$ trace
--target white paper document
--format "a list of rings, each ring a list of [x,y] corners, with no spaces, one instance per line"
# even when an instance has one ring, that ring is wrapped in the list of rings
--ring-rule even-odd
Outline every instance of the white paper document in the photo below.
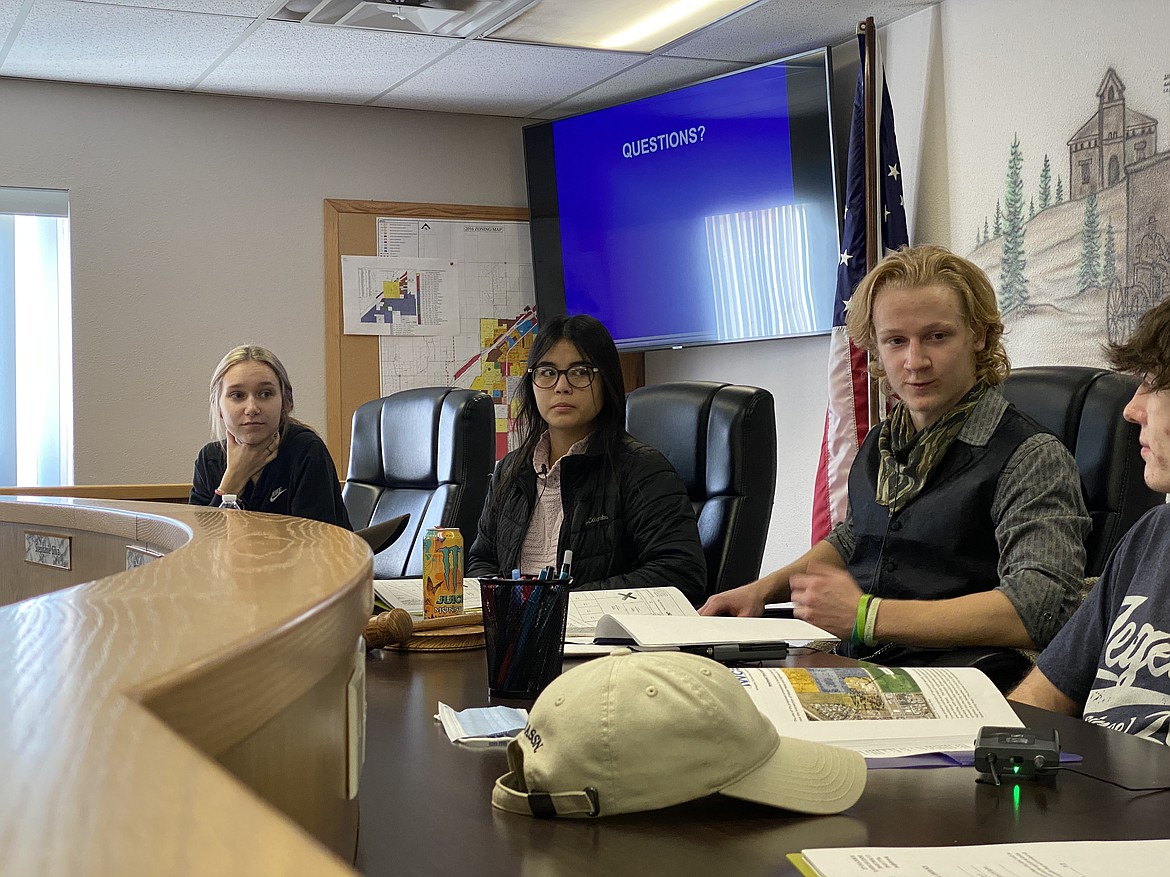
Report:
[[[757,618],[641,615],[607,614],[597,621],[595,632],[596,639],[632,639],[638,648],[648,649],[723,643],[786,643],[791,646],[803,645],[815,640],[835,639],[832,634],[801,620],[784,618]]]
[[[475,747],[505,745],[526,726],[528,715],[527,709],[498,706],[472,708],[456,711],[439,700],[436,718],[442,725],[449,739],[454,743]]]
[[[605,656],[611,654],[616,647],[605,645],[597,645],[593,643],[591,636],[587,641],[567,638],[564,647],[564,657],[569,658],[584,658]]]
[[[375,595],[383,602],[390,606],[402,608],[416,619],[421,619],[424,613],[423,600],[423,579],[392,579],[373,581]],[[464,614],[481,610],[481,598],[478,578],[464,578],[464,599],[463,606]]]
[[[1131,841],[1080,841],[982,845],[957,847],[897,848],[872,847],[803,850],[801,856],[819,877],[868,877],[878,872],[884,877],[1057,877],[1085,877],[1089,875],[1124,875],[1128,877],[1165,877],[1170,850],[1170,840],[1135,840]]]
[[[781,735],[828,743],[855,750],[869,758],[884,758],[940,752],[973,752],[978,729],[986,725],[1013,727],[1023,726],[1004,697],[980,670],[973,668],[890,668],[873,665],[852,667],[764,668],[731,668],[762,714],[771,720]]]
[[[697,612],[679,589],[672,587],[572,591],[570,595],[569,613],[566,634],[567,639],[584,638],[591,643],[598,622],[604,615],[611,614],[656,616],[685,616],[698,617]]]

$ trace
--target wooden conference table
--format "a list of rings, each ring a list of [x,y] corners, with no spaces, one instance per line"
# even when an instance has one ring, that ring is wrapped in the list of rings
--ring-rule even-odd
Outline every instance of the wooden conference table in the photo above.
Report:
[[[1164,838],[1170,836],[1170,792],[1147,794],[1126,791],[1095,779],[1064,772],[1053,781],[995,787],[976,783],[974,768],[871,771],[863,798],[844,815],[805,818],[718,795],[665,810],[591,820],[540,820],[494,810],[489,802],[493,782],[507,769],[503,749],[471,750],[453,746],[433,719],[439,699],[456,709],[487,704],[485,655],[480,651],[438,653],[372,652],[367,661],[367,758],[360,791],[361,816],[357,868],[368,875],[531,875],[704,875],[796,875],[785,854],[819,846],[914,845],[930,846],[1057,840]],[[1170,786],[1170,748],[1036,709],[1017,706],[1019,716],[1029,727],[1057,727],[1065,750],[1084,756],[1077,769],[1133,787]],[[792,664],[833,664],[844,660],[820,654],[790,658]]]
[[[349,532],[303,519],[142,502],[0,497],[0,874],[131,877],[142,875],[349,875],[358,827],[358,810],[350,779],[361,714],[360,681],[367,659],[359,637],[370,612],[372,563],[368,545]]]

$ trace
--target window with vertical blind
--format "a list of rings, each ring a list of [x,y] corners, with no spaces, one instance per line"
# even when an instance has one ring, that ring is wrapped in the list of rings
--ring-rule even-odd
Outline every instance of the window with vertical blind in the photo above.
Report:
[[[0,486],[58,486],[73,484],[73,391],[68,191],[0,187]]]

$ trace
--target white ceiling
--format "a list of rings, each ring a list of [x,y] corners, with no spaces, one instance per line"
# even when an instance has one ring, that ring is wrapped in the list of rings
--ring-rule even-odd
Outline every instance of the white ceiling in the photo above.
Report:
[[[858,21],[872,14],[879,27],[938,1],[934,0],[757,0],[747,8],[649,54],[578,49],[312,25],[272,19],[286,0],[0,0],[0,76],[208,93],[535,118],[555,118],[659,92],[753,64],[850,39]],[[639,0],[627,0],[633,14]]]

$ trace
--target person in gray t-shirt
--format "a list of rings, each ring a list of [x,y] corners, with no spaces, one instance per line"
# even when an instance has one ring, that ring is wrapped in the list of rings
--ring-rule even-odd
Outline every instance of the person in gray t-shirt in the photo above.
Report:
[[[1086,721],[1169,744],[1170,723],[1170,505],[1149,510],[1122,539],[1089,597],[1037,660],[1037,665],[1010,696],[1012,700],[1071,715],[1082,715]],[[1170,298],[1148,311],[1127,343],[1108,348],[1114,368],[1140,376],[1143,381],[1123,413],[1126,419],[1139,425],[1145,481],[1154,490],[1170,493]]]

